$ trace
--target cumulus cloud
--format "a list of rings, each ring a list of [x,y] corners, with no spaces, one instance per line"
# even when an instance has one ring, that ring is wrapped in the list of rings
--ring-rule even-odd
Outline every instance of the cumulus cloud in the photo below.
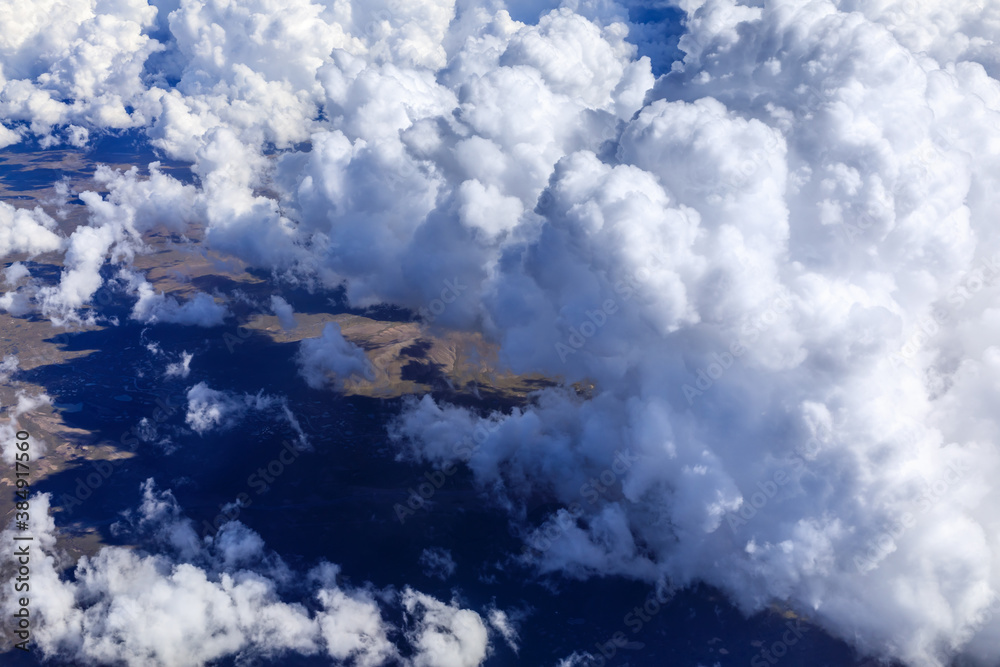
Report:
[[[212,389],[206,382],[200,382],[187,389],[187,410],[185,418],[186,424],[201,436],[214,429],[225,430],[231,428],[250,411],[261,411],[273,408],[281,402],[278,398],[266,395],[262,391],[257,394],[240,394]]]
[[[6,283],[11,286],[16,286],[19,281],[26,277],[30,277],[30,270],[21,262],[14,262],[4,269],[4,279]]]
[[[12,376],[17,371],[19,363],[18,357],[15,355],[5,355],[0,363],[0,382],[8,382]]]
[[[304,339],[300,344],[296,359],[299,367],[299,373],[310,387],[318,389],[329,383],[339,386],[345,380],[355,375],[370,379],[374,377],[370,362],[361,348],[345,339],[341,333],[339,324],[332,322],[326,324],[320,337],[311,339]]]
[[[868,652],[935,665],[964,643],[970,653],[988,654],[993,621],[977,624],[998,583],[989,573],[998,555],[982,543],[992,487],[984,470],[995,470],[994,425],[958,418],[959,384],[981,381],[994,356],[985,340],[956,349],[945,321],[970,318],[963,330],[987,328],[996,295],[982,288],[995,274],[990,228],[978,226],[973,198],[989,208],[964,155],[988,165],[994,159],[942,126],[938,110],[960,97],[991,118],[998,108],[983,101],[978,63],[954,65],[966,78],[941,75],[949,65],[913,55],[880,23],[824,3],[750,8],[725,2],[690,7],[690,31],[680,41],[686,58],[657,83],[649,103],[623,127],[613,159],[583,150],[558,161],[536,211],[544,217],[541,228],[488,283],[485,304],[493,331],[516,370],[542,370],[596,383],[598,394],[589,402],[563,391],[545,391],[535,406],[477,426],[464,412],[426,400],[412,404],[400,427],[429,461],[457,455],[440,445],[442,432],[480,440],[468,464],[482,485],[518,514],[527,498],[543,494],[565,505],[542,526],[526,527],[536,566],[580,576],[614,573],[661,581],[707,580],[725,589],[748,612],[773,599],[792,605]],[[958,554],[929,548],[946,524],[977,546]],[[912,585],[943,601],[933,612],[891,592]],[[955,566],[982,575],[958,580],[943,572]],[[848,37],[860,52],[839,48]],[[845,63],[881,63],[846,70]],[[933,577],[920,564],[936,561]]]
[[[57,223],[40,208],[28,209],[16,208],[4,202],[0,202],[0,258],[17,253],[22,253],[31,257],[41,253],[59,250],[63,245],[63,240],[55,231]],[[6,282],[16,282],[10,276],[5,272]]]
[[[186,351],[182,351],[180,360],[176,362],[168,364],[165,373],[165,377],[172,378],[172,377],[187,378],[190,373],[190,363],[195,355]]]
[[[476,612],[461,608],[455,603],[445,603],[425,594],[406,588],[401,599],[404,608],[408,614],[419,620],[407,631],[407,638],[416,651],[412,661],[413,667],[473,667],[482,663],[486,657],[489,649],[487,626]]]
[[[191,326],[212,327],[221,325],[229,313],[225,305],[219,303],[208,294],[198,293],[192,298],[182,303],[175,298],[156,292],[149,283],[143,282],[138,289],[139,298],[132,310],[130,317],[141,322],[150,324],[161,323],[170,323]]]
[[[248,405],[225,392],[211,389],[205,382],[200,382],[189,389],[187,393],[188,406],[185,420],[188,425],[201,435],[215,428],[228,428],[235,424],[239,417],[245,413]]]
[[[4,61],[3,77],[0,81],[0,112],[6,120],[24,122],[31,132],[43,138],[43,144],[66,140],[75,144],[83,143],[88,133],[85,127],[123,128],[142,124],[147,120],[141,112],[128,109],[137,103],[145,88],[141,80],[146,59],[162,46],[145,32],[151,25],[158,9],[141,0],[107,3],[80,1],[66,3],[46,0],[40,3],[14,1],[0,21],[0,56]],[[65,126],[65,135],[54,132],[55,126]]]
[[[77,227],[68,238],[59,283],[41,288],[33,298],[42,314],[58,323],[93,318],[93,313],[82,317],[77,310],[88,303],[104,283],[100,269],[109,261],[123,267],[118,276],[140,296],[138,316],[152,319],[160,315],[187,323],[211,322],[221,317],[221,313],[202,298],[181,306],[159,295],[128,267],[136,255],[147,250],[141,235],[158,226],[174,231],[182,231],[195,219],[193,210],[194,188],[183,184],[160,172],[158,163],[152,163],[147,178],[141,180],[136,167],[122,173],[100,165],[94,176],[95,182],[108,190],[106,196],[87,190],[78,194],[88,210],[88,224]]]
[[[273,295],[270,301],[271,309],[278,318],[282,328],[288,330],[295,329],[297,325],[292,306],[286,300],[279,296]]]
[[[225,431],[233,428],[249,414],[253,413],[270,412],[284,420],[296,435],[296,439],[300,449],[307,449],[311,447],[309,440],[298,419],[289,407],[286,397],[265,394],[262,389],[257,394],[239,393],[212,389],[204,380],[188,388],[185,422],[193,430],[202,436],[214,430]],[[183,371],[190,360],[185,352]]]
[[[141,548],[105,547],[92,557],[82,557],[75,565],[72,578],[60,576],[67,557],[56,547],[57,531],[49,512],[49,494],[34,495],[29,529],[32,535],[32,648],[47,658],[76,663],[179,666],[203,665],[228,657],[244,660],[277,659],[293,653],[372,667],[383,664],[472,666],[480,664],[489,649],[489,635],[479,614],[407,588],[402,594],[341,584],[337,565],[321,563],[306,573],[295,573],[278,555],[268,550],[261,537],[239,522],[226,523],[215,536],[199,539],[192,522],[183,515],[171,492],[158,490],[151,478],[142,485],[142,504],[114,526],[117,534],[141,541]],[[409,630],[403,634],[382,615],[384,606],[402,608]],[[18,610],[17,596],[5,592],[1,600],[5,614]],[[398,646],[411,642],[412,659],[402,658]],[[7,552],[3,566],[8,572],[17,559]],[[3,531],[3,539],[12,540],[13,528]]]
[[[629,7],[606,3],[515,3],[518,17],[487,3],[364,3],[186,2],[160,15],[130,0],[111,18],[104,5],[15,7],[26,31],[2,31],[4,141],[27,135],[81,143],[89,128],[142,126],[160,151],[192,163],[198,185],[186,185],[153,167],[148,178],[104,168],[96,176],[108,195],[81,192],[89,220],[63,241],[44,212],[0,208],[0,254],[66,250],[61,283],[38,290],[31,302],[52,319],[69,318],[95,294],[106,262],[127,266],[155,224],[181,232],[198,222],[207,246],[311,286],[343,288],[354,307],[387,302],[419,311],[441,300],[434,324],[477,330],[499,343],[508,366],[594,385],[591,399],[567,388],[545,390],[524,409],[485,417],[426,399],[410,403],[393,431],[409,455],[441,463],[456,455],[445,443],[467,435],[478,444],[467,465],[482,488],[523,523],[529,498],[545,497],[563,506],[539,525],[521,525],[537,568],[581,577],[617,575],[681,585],[703,580],[722,588],[749,614],[777,602],[813,619],[865,652],[921,665],[944,664],[956,650],[992,662],[1000,655],[996,620],[980,621],[1000,583],[1000,535],[989,511],[996,504],[998,329],[997,130],[1000,111],[999,11],[993,2],[916,3],[887,0],[780,0],[759,6],[724,0],[679,2],[684,21],[676,63],[653,62],[638,51],[661,58],[674,47],[648,45],[654,31],[627,24]],[[404,604],[429,619],[411,630],[417,664],[433,648],[457,665],[482,658],[483,625],[447,604],[407,591]],[[298,350],[299,371],[313,388],[369,372],[367,360],[332,324]],[[202,296],[182,306],[157,295],[135,282],[140,317],[197,323],[224,316]],[[222,428],[249,403],[202,386],[188,405],[193,429]],[[23,310],[28,296],[8,291],[0,306]]]
[[[5,292],[0,298],[0,308],[7,312],[11,315],[16,317],[30,313],[33,309],[33,305],[28,296],[24,291],[18,290]]]

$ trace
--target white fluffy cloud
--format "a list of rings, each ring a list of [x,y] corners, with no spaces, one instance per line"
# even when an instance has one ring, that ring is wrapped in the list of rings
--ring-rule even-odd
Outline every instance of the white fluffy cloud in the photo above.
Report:
[[[282,328],[288,330],[295,329],[297,325],[292,306],[286,300],[279,296],[273,295],[270,301],[272,310],[278,318]]]
[[[268,412],[274,414],[287,423],[295,433],[299,448],[307,449],[311,447],[308,436],[304,432],[298,419],[289,407],[286,397],[265,394],[263,390],[255,394],[239,394],[234,392],[211,389],[205,381],[192,385],[186,393],[187,403],[185,417],[186,424],[197,433],[202,436],[214,430],[224,431],[233,428],[249,414],[256,412]],[[182,377],[186,377],[190,356],[184,353],[182,365],[176,372]]]
[[[339,386],[347,379],[354,375],[370,379],[374,377],[372,367],[363,350],[343,337],[339,324],[332,322],[325,325],[320,337],[301,341],[296,359],[299,366],[299,372],[309,386],[318,389],[329,383]]]
[[[153,552],[109,546],[77,563],[71,580],[60,575],[65,558],[56,547],[57,532],[50,516],[48,494],[34,495],[31,517],[32,648],[47,657],[80,664],[158,665],[165,667],[204,665],[228,656],[244,659],[277,658],[288,653],[321,656],[347,664],[372,667],[390,662],[406,665],[477,666],[491,648],[485,623],[477,613],[406,588],[401,595],[341,585],[338,566],[323,562],[304,575],[295,573],[275,554],[267,550],[261,537],[238,522],[226,523],[214,537],[199,538],[190,520],[183,516],[170,491],[158,491],[151,479],[142,485],[143,499],[139,509],[116,526],[157,551]],[[382,607],[395,604],[403,608],[410,631],[403,634],[384,619]],[[3,612],[13,614],[18,608],[16,595],[3,594]],[[412,641],[413,659],[401,658],[395,642]],[[2,533],[8,542],[14,535],[13,528]],[[6,551],[8,563],[17,561]]]
[[[171,323],[183,325],[209,327],[221,325],[229,313],[224,305],[217,303],[209,294],[201,293],[182,303],[176,299],[154,291],[153,287],[144,281],[138,286],[138,300],[134,306],[130,317],[144,323]]]
[[[40,208],[30,209],[19,209],[0,201],[0,258],[13,254],[23,253],[32,256],[61,249],[64,240],[55,232],[56,222]],[[10,276],[7,276],[8,283],[12,281]]]
[[[12,262],[4,271],[4,279],[6,283],[11,286],[16,286],[19,281],[26,277],[30,277],[30,270],[21,262]]]
[[[166,377],[174,377],[187,378],[190,373],[190,363],[193,359],[194,355],[186,351],[181,353],[181,359],[176,362],[168,364],[164,373]]]
[[[186,423],[200,435],[216,428],[227,428],[231,426],[249,409],[245,402],[236,398],[225,392],[212,389],[204,382],[200,382],[189,389],[187,393],[188,404],[185,419]]]
[[[416,651],[412,661],[413,667],[473,667],[482,663],[486,657],[489,646],[487,626],[476,612],[443,602],[408,588],[402,594],[402,603],[407,613],[420,620],[406,633]]]
[[[19,363],[18,357],[15,355],[5,355],[0,363],[0,382],[6,383],[17,370]]]
[[[0,20],[0,60],[0,112],[6,120],[26,123],[32,133],[43,136],[44,144],[64,139],[74,144],[85,143],[87,125],[105,128],[122,128],[145,124],[147,119],[138,111],[130,109],[145,92],[143,79],[145,60],[162,46],[146,33],[158,10],[143,0],[124,0],[117,2],[85,0],[31,2],[24,0],[10,3]],[[54,126],[65,126],[61,137],[52,134]]]
[[[122,173],[100,165],[93,179],[108,191],[106,197],[90,190],[80,193],[80,198],[87,206],[89,222],[76,228],[68,238],[59,284],[39,289],[35,300],[40,311],[55,322],[81,320],[78,309],[87,304],[104,282],[100,270],[108,261],[125,267],[119,274],[133,292],[139,291],[141,299],[137,314],[151,321],[160,315],[168,321],[179,320],[183,323],[215,322],[222,314],[202,299],[183,306],[155,294],[146,281],[127,268],[136,254],[146,251],[141,235],[158,226],[173,231],[183,231],[194,218],[194,187],[184,185],[159,171],[157,163],[152,163],[147,178],[141,180],[135,167]]]
[[[0,425],[0,438],[2,438],[2,458],[7,465],[14,466],[17,456],[20,451],[17,446],[22,441],[16,438],[16,434],[23,429],[19,418],[53,402],[47,394],[31,394],[19,389],[16,393],[17,402],[8,408],[7,420]],[[16,357],[6,356],[0,366],[0,381],[11,382],[11,375],[16,371],[18,361]],[[30,437],[29,442],[30,456],[35,458],[43,456],[47,450],[46,442],[35,437]]]
[[[524,24],[491,3],[241,3],[198,1],[155,16],[141,3],[126,3],[112,20],[104,4],[75,3],[62,13],[44,4],[24,36],[5,35],[0,119],[18,135],[86,137],[80,129],[141,125],[165,154],[192,162],[198,185],[185,185],[154,168],[148,178],[101,169],[96,177],[109,194],[81,193],[91,219],[63,242],[42,212],[8,211],[6,244],[0,216],[0,254],[67,249],[61,282],[38,292],[35,305],[52,318],[69,317],[98,290],[105,262],[127,266],[149,228],[204,225],[206,246],[312,286],[344,286],[353,306],[389,302],[418,311],[442,301],[433,323],[478,330],[499,343],[510,367],[594,384],[592,399],[563,388],[542,392],[532,406],[482,422],[470,412],[424,400],[410,404],[394,431],[413,455],[440,462],[451,455],[455,433],[479,439],[469,469],[517,521],[525,499],[541,491],[566,506],[547,520],[557,536],[535,550],[539,568],[579,576],[612,574],[684,584],[702,580],[723,588],[748,613],[779,602],[868,652],[918,665],[943,664],[956,650],[994,662],[1000,654],[996,621],[980,621],[1000,583],[1000,532],[989,511],[998,501],[998,302],[1000,69],[1000,4],[879,0],[779,0],[760,7],[723,0],[678,2],[686,16],[678,62],[653,64],[631,45],[623,7],[610,3],[516,4]],[[429,619],[410,633],[418,655],[437,649],[454,665],[482,659],[483,622],[410,591],[403,602]],[[297,361],[311,387],[369,371],[363,354],[329,324],[320,338],[302,342]],[[191,402],[192,427],[219,428],[247,402],[201,387]],[[204,296],[187,317],[136,279],[137,313],[192,323],[211,319]],[[345,657],[359,645],[349,638],[336,645]]]
[[[233,427],[250,411],[256,412],[274,410],[282,413],[298,431],[298,423],[288,410],[283,398],[264,394],[263,390],[255,394],[240,394],[212,389],[206,382],[200,382],[187,389],[187,406],[185,418],[187,425],[200,435],[216,429],[225,430]]]

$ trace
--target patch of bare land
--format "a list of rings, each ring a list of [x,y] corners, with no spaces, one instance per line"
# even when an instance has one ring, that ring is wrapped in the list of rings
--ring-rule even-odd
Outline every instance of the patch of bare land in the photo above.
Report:
[[[362,347],[374,370],[374,379],[349,378],[340,390],[342,394],[384,398],[431,393],[446,400],[504,407],[527,403],[530,393],[556,383],[539,375],[519,376],[501,369],[497,347],[476,333],[431,329],[418,322],[382,321],[354,314],[297,313],[295,329],[284,330],[274,315],[252,314],[243,326],[279,345],[319,336],[326,322],[338,322],[346,339]],[[149,249],[135,258],[133,268],[143,272],[157,290],[183,301],[200,291],[213,295],[221,302],[240,292],[259,301],[278,291],[238,259],[205,249],[201,242],[202,230],[195,227],[182,236],[159,228],[144,236]],[[18,207],[33,208],[39,205],[58,222],[60,233],[68,237],[78,225],[87,224],[86,207],[70,203],[56,190],[56,183],[64,179],[71,191],[98,188],[90,179],[94,165],[76,150],[0,155],[0,168],[16,169],[16,178],[0,178],[0,199]],[[62,416],[80,406],[43,405],[18,418],[21,427],[31,433],[34,452],[31,463],[32,485],[54,475],[98,461],[135,456],[115,442],[102,442],[94,433],[67,425]],[[6,355],[17,355],[20,370],[29,371],[45,366],[72,368],[68,362],[92,354],[94,350],[74,349],[61,334],[102,330],[107,324],[62,328],[34,315],[16,316],[0,312],[0,360]],[[62,547],[75,556],[94,553],[102,545],[100,536],[91,526],[73,525],[61,533]],[[15,379],[0,386],[0,424],[9,423],[11,410],[20,395],[43,395],[45,387]],[[5,527],[14,516],[13,469],[7,465],[0,478],[0,519]],[[62,269],[60,254],[38,256],[32,259],[32,275],[54,285]],[[8,256],[0,269],[26,257]],[[131,165],[111,165],[125,170]],[[31,187],[15,185],[27,181]],[[215,328],[210,335],[222,335]]]

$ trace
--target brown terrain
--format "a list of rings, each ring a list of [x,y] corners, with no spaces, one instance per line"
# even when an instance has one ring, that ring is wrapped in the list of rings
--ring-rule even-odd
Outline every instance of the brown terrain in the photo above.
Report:
[[[381,321],[355,314],[297,313],[295,329],[283,330],[276,316],[251,313],[242,318],[243,331],[263,334],[278,345],[318,336],[327,322],[338,322],[345,338],[363,348],[374,369],[374,380],[351,378],[343,382],[342,393],[383,398],[430,393],[452,401],[486,405],[516,405],[528,402],[530,393],[556,382],[541,376],[517,376],[500,368],[496,346],[473,332],[430,330],[419,322]],[[199,290],[222,295],[239,291],[257,300],[264,300],[277,291],[268,280],[251,273],[242,261],[203,249],[197,228],[182,239],[164,230],[155,230],[144,237],[150,251],[135,258],[134,267],[143,272],[156,289],[183,300]],[[54,182],[45,180],[58,172],[73,189],[93,189],[96,185],[90,178],[93,166],[76,151],[46,151],[39,153],[0,155],[0,199],[16,207],[42,207],[59,222],[61,234],[68,236],[79,225],[87,223],[84,205],[61,206]],[[36,453],[45,451],[31,462],[32,483],[91,461],[134,456],[113,442],[101,442],[90,432],[68,426],[61,417],[66,406],[43,405],[19,417],[20,427],[31,432]],[[15,353],[21,370],[65,363],[94,351],[68,349],[58,337],[60,333],[99,330],[101,326],[54,327],[48,320],[0,313],[0,358]],[[0,424],[10,423],[10,407],[16,404],[18,394],[37,395],[45,392],[43,387],[20,381],[0,384]],[[72,555],[95,552],[101,541],[95,530],[82,526],[76,534],[63,536],[62,547]],[[13,470],[0,476],[0,485],[9,489],[0,495],[0,520],[5,528],[13,518]],[[57,279],[61,255],[36,256],[32,261],[50,270],[52,280]],[[17,189],[2,174],[14,171],[18,183],[34,179],[33,189]],[[27,257],[7,256],[1,268]],[[111,165],[129,169],[129,164]]]

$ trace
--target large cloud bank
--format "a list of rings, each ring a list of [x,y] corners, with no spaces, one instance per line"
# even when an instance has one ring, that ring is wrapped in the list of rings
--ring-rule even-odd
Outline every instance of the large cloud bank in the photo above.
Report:
[[[683,0],[682,59],[670,64],[637,57],[627,7],[599,2],[536,7],[537,22],[515,22],[499,3],[419,0],[405,3],[191,2],[156,10],[142,3],[70,3],[72,10],[32,11],[28,36],[1,29],[3,142],[26,137],[81,143],[102,127],[142,127],[165,156],[193,161],[197,185],[183,185],[165,174],[97,173],[108,194],[83,193],[91,221],[63,240],[40,212],[0,216],[3,254],[67,251],[61,283],[23,296],[52,318],[69,318],[95,294],[105,261],[120,263],[141,305],[132,316],[186,321],[178,305],[159,304],[128,267],[144,229],[204,224],[207,245],[318,288],[343,284],[356,306],[386,301],[419,310],[437,325],[478,329],[499,342],[510,367],[594,382],[592,399],[557,389],[485,428],[477,415],[425,399],[410,406],[394,429],[405,454],[443,464],[457,453],[451,442],[470,436],[478,443],[467,465],[516,522],[541,497],[566,506],[545,524],[545,541],[525,525],[536,566],[579,576],[615,574],[680,585],[701,579],[723,588],[748,612],[778,602],[814,619],[866,652],[919,665],[940,665],[956,652],[995,662],[1000,656],[1000,619],[991,614],[1000,585],[1000,527],[992,510],[997,506],[1000,301],[993,286],[999,273],[1000,2],[774,1],[762,6]],[[350,371],[331,332],[303,349],[303,372]],[[215,323],[225,314],[203,302],[190,308]],[[328,347],[339,357],[334,365],[312,358]],[[8,231],[14,225],[31,233],[27,241]]]

